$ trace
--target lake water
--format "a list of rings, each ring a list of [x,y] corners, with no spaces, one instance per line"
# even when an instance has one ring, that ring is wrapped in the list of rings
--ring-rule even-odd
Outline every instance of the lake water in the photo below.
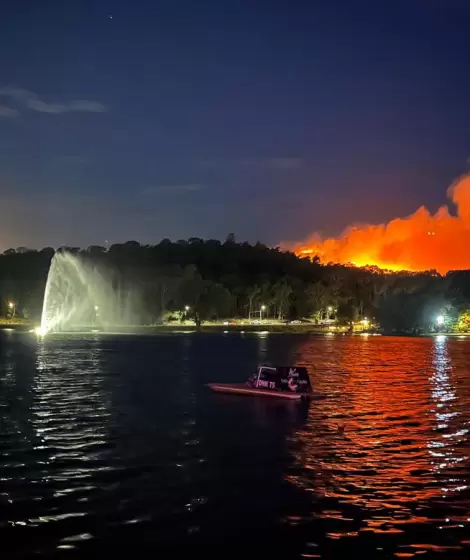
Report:
[[[0,533],[2,548],[9,558],[34,556],[80,558],[142,550],[152,553],[169,546],[174,552],[188,548],[193,558],[199,548],[218,558],[242,551],[243,557],[324,558],[470,558],[470,341],[449,338],[313,337],[299,335],[181,334],[150,336],[73,335],[41,338],[5,332],[0,337]],[[265,399],[212,394],[205,386],[208,381],[243,382],[259,363],[308,365],[314,388],[327,397],[307,405]]]

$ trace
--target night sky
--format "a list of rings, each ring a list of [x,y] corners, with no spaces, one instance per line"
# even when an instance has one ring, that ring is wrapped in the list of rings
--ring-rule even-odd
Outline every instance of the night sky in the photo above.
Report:
[[[466,0],[289,0],[211,0],[34,1],[2,2],[0,31],[0,248],[103,244],[135,239],[143,243],[157,243],[161,238],[224,237],[233,231],[238,239],[271,243],[305,238],[314,231],[334,236],[351,222],[379,222],[412,212],[423,203],[433,210],[446,201],[446,187],[470,166],[470,2]]]

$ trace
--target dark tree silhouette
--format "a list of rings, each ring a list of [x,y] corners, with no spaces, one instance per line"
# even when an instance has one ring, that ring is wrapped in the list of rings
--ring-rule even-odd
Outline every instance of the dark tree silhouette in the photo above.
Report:
[[[387,331],[412,332],[427,329],[441,310],[446,309],[447,316],[455,318],[470,309],[470,271],[454,271],[441,278],[435,271],[420,273],[386,273],[375,267],[360,268],[331,264],[323,267],[316,259],[302,258],[278,248],[270,248],[258,242],[254,245],[237,242],[234,234],[229,234],[224,242],[194,238],[173,242],[166,238],[155,245],[142,245],[135,241],[112,245],[108,250],[103,246],[93,245],[84,250],[74,247],[60,247],[58,251],[68,251],[108,271],[114,289],[137,290],[143,305],[141,323],[156,323],[169,314],[180,312],[187,306],[191,309],[191,317],[197,321],[220,318],[257,316],[263,308],[262,315],[283,319],[308,318],[314,322],[331,313],[328,308],[335,309],[336,319],[346,324],[365,317],[376,318]],[[24,249],[9,249],[0,256],[0,315],[6,318],[13,302],[16,316],[37,320],[41,312],[45,284],[54,249],[48,247],[38,251]]]

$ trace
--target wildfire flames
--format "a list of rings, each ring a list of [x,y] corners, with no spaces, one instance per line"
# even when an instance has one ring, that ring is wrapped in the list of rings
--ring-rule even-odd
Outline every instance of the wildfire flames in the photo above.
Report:
[[[456,216],[450,215],[448,207],[444,205],[433,215],[423,206],[409,217],[392,219],[388,224],[356,226],[347,228],[341,237],[324,239],[314,233],[306,242],[296,245],[293,249],[298,256],[318,256],[323,264],[330,262],[360,266],[375,266],[392,271],[402,270],[421,271],[434,269],[443,275],[450,270],[470,269],[470,174],[462,177],[449,187],[447,194],[457,207]]]

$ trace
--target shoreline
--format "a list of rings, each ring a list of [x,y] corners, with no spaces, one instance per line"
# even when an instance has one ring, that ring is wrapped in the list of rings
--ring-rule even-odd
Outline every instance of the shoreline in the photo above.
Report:
[[[233,324],[229,325],[219,324],[203,324],[197,327],[194,323],[182,324],[177,324],[118,326],[113,327],[109,331],[103,328],[92,325],[74,329],[66,332],[105,332],[126,333],[133,334],[137,333],[190,332],[220,333],[233,332],[243,333],[248,332],[290,333],[313,334],[350,334],[346,328],[332,331],[326,327],[310,324],[273,324],[269,323],[255,324]],[[30,332],[36,325],[32,323],[15,323],[5,322],[0,320],[0,329],[5,330],[12,330],[22,332]],[[360,334],[360,332],[356,332],[353,334]]]
[[[203,324],[198,327],[194,324],[188,324],[132,326],[125,326],[113,327],[110,331],[94,326],[86,326],[68,331],[69,334],[77,333],[87,334],[91,333],[116,334],[134,334],[209,333],[219,333],[226,334],[231,333],[286,334],[359,336],[359,335],[416,338],[430,338],[440,336],[465,339],[470,337],[470,333],[448,332],[426,332],[418,334],[404,333],[392,333],[382,332],[378,329],[372,329],[365,331],[357,331],[351,332],[346,328],[339,328],[335,330],[316,325],[308,324],[237,324],[233,325],[213,324]],[[0,320],[0,330],[28,333],[34,328],[34,323],[25,323],[4,321]]]

